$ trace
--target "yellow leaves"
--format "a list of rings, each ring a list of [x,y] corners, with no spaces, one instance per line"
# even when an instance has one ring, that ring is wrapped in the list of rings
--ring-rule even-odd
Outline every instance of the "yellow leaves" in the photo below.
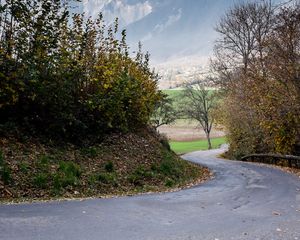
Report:
[[[107,70],[104,72],[104,76],[109,77],[114,75],[114,72],[111,70]]]
[[[67,18],[62,23],[61,27],[52,24],[56,21],[42,22],[38,27],[45,28],[45,34],[41,34],[41,29],[34,29],[32,33],[28,31],[28,38],[16,35],[16,43],[24,42],[24,48],[16,49],[14,45],[10,55],[5,58],[4,53],[10,51],[0,49],[2,66],[12,69],[9,73],[0,74],[0,106],[11,105],[21,96],[20,105],[27,110],[19,114],[33,113],[42,121],[49,121],[49,125],[57,127],[57,129],[48,130],[51,135],[53,130],[58,136],[63,128],[64,134],[76,135],[84,133],[91,127],[95,134],[102,134],[108,128],[123,129],[147,124],[153,107],[158,99],[157,87],[156,82],[148,66],[146,57],[141,57],[138,61],[128,55],[125,39],[117,40],[118,34],[108,36],[109,32],[105,24],[93,22],[93,20],[85,20],[83,15],[74,15],[73,21]],[[65,124],[72,126],[66,130]],[[60,19],[59,14],[52,17]],[[51,26],[55,31],[49,31]],[[2,44],[4,48],[8,44]],[[27,49],[31,49],[30,54]]]
[[[110,88],[110,85],[106,83],[103,85],[104,89],[106,89]]]
[[[233,151],[242,152],[242,153],[259,151],[264,152],[276,152],[286,154],[292,153],[297,137],[299,133],[297,129],[300,121],[299,110],[299,102],[297,102],[294,91],[279,83],[270,78],[263,81],[252,81],[250,86],[236,86],[235,90],[230,92],[224,100],[222,108],[225,113],[222,118],[222,122],[230,133],[230,141]],[[238,84],[244,84],[244,81]]]
[[[90,79],[90,82],[96,83],[99,82],[99,79],[94,77]]]

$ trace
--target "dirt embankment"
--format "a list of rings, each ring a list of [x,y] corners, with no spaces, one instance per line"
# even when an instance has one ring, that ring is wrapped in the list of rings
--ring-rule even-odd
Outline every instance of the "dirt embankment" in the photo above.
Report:
[[[102,143],[84,147],[67,144],[63,146],[42,143],[36,139],[29,139],[22,141],[16,139],[0,138],[0,201],[31,199],[47,199],[51,198],[90,197],[112,195],[119,195],[153,191],[166,191],[204,180],[209,176],[208,170],[180,159],[172,152],[168,150],[168,145],[166,141],[153,134],[147,133],[114,134],[106,137]]]

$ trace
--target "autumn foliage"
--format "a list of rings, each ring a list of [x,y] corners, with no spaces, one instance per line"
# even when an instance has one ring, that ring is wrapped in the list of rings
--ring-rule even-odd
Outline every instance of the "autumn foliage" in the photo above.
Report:
[[[294,0],[287,5],[280,5],[274,6],[267,1],[258,3],[249,3],[236,6],[227,13],[220,22],[216,29],[220,36],[215,47],[215,58],[212,65],[218,76],[216,82],[223,90],[225,99],[222,105],[224,112],[220,118],[222,122],[227,128],[230,145],[229,155],[237,158],[253,153],[266,153],[299,154],[300,138],[300,19],[300,6]]]
[[[147,124],[160,95],[157,89],[157,76],[148,68],[149,55],[141,53],[141,46],[135,57],[131,57],[126,42],[126,31],[119,32],[117,19],[112,25],[106,25],[101,14],[94,21],[90,18],[85,18],[83,14],[70,14],[69,10],[68,1],[51,0],[6,0],[0,7],[0,118],[1,133],[7,133],[11,131],[47,136],[52,139],[60,138],[78,141],[89,136],[99,136],[112,131],[128,131]]]

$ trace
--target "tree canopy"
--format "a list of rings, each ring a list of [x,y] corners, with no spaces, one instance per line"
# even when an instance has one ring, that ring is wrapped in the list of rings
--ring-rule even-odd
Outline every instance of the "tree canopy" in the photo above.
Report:
[[[197,121],[197,122],[203,130],[205,132],[208,143],[208,149],[212,148],[211,142],[210,135],[215,119],[213,112],[216,106],[218,98],[216,94],[216,90],[210,90],[208,87],[207,81],[202,80],[198,80],[191,84],[187,84],[184,89],[181,104],[181,114],[185,117],[189,119]]]
[[[69,1],[51,0],[7,0],[0,5],[0,125],[2,134],[13,131],[46,136],[53,138],[64,138],[76,141],[88,136],[100,136],[107,132],[114,131],[128,131],[148,124],[153,111],[161,97],[157,89],[157,76],[149,68],[149,54],[141,52],[141,45],[135,57],[131,57],[126,42],[126,30],[119,32],[117,18],[113,25],[106,25],[101,12],[96,20],[86,17],[82,14],[70,13]]]
[[[225,98],[222,104],[225,112],[222,120],[227,128],[230,147],[230,155],[239,158],[244,155],[254,153],[266,153],[299,154],[300,140],[300,32],[300,4],[292,0],[289,5],[273,5],[268,1],[254,2],[237,5],[227,13],[220,21],[216,29],[220,36],[215,47],[215,57],[212,63],[213,68],[218,77],[217,84],[224,90]]]

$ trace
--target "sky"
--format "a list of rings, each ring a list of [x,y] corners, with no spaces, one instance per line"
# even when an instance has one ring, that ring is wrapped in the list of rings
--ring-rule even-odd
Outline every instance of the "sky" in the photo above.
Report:
[[[137,0],[83,0],[83,9],[86,14],[96,17],[100,10],[104,15],[106,22],[112,22],[117,15],[120,21],[120,26],[127,29],[128,43],[132,50],[136,49],[138,41],[142,42],[144,51],[149,51],[151,55],[151,62],[155,65],[167,62],[173,62],[177,59],[186,58],[194,58],[205,61],[208,58],[212,51],[213,42],[216,37],[214,27],[219,17],[231,4],[232,0]]]
[[[174,64],[185,61],[194,61],[205,64],[212,54],[214,42],[217,37],[214,28],[222,15],[230,8],[243,0],[83,0],[81,8],[88,15],[96,17],[99,12],[103,13],[106,22],[111,23],[117,16],[120,21],[120,28],[127,28],[128,43],[132,50],[136,49],[138,41],[142,42],[144,51],[149,51],[151,58],[151,62],[154,66],[167,63]]]

